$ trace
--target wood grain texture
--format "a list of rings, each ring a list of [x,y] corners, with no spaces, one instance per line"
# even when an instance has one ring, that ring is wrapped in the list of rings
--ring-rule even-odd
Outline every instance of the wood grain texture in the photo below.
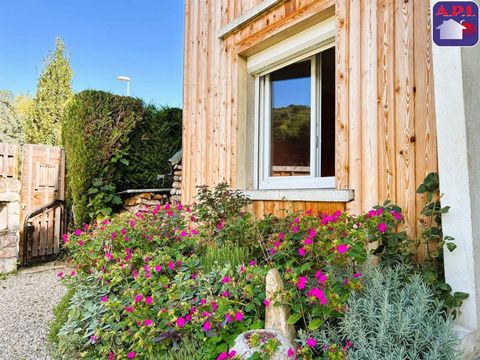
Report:
[[[288,0],[265,13],[222,40],[216,38],[217,30],[261,2],[261,0],[186,0],[184,69],[183,170],[183,202],[191,202],[198,186],[204,184],[212,186],[223,180],[235,185],[237,170],[237,149],[240,141],[239,121],[244,120],[245,109],[238,110],[246,101],[239,101],[241,74],[242,69],[239,65],[247,57],[332,16],[336,18],[336,187],[355,189],[356,199],[347,205],[348,210],[356,213],[368,210],[373,205],[389,199],[401,206],[406,216],[405,228],[411,235],[415,234],[419,220],[418,212],[423,205],[422,199],[416,195],[415,190],[426,174],[437,169],[437,160],[431,55],[431,26],[429,22],[429,1],[419,0]],[[284,206],[299,209],[312,208],[333,210],[333,206],[304,202],[293,203],[256,201],[251,208],[257,215],[266,212],[281,213]]]

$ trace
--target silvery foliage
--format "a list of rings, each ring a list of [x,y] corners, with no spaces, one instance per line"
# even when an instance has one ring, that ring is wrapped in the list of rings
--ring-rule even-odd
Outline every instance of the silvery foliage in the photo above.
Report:
[[[352,295],[348,302],[347,313],[341,323],[342,338],[350,340],[353,345],[348,354],[348,360],[366,359],[399,360],[420,359],[429,360],[452,359],[460,359],[460,354],[457,350],[459,339],[453,328],[452,320],[442,312],[441,305],[435,299],[431,291],[418,274],[413,274],[412,269],[404,266],[399,266],[392,268],[378,268],[367,273],[364,291]]]

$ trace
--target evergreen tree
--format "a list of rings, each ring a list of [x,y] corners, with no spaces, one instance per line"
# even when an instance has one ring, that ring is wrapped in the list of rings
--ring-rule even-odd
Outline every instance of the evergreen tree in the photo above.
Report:
[[[25,111],[23,124],[26,142],[31,143],[40,143],[52,145],[61,145],[61,121],[66,101],[73,95],[71,83],[73,74],[69,61],[65,53],[65,46],[61,38],[57,38],[55,52],[50,52],[45,61],[38,82],[36,93],[31,107],[27,104]]]
[[[23,143],[23,133],[22,133],[20,116],[15,99],[10,91],[4,90],[0,90],[0,142],[13,143]]]

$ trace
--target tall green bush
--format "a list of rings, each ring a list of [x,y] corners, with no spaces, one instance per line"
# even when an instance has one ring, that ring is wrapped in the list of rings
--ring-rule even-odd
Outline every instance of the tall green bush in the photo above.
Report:
[[[142,118],[144,110],[143,101],[134,98],[119,96],[101,91],[86,90],[75,95],[67,104],[62,125],[63,144],[66,152],[67,164],[67,188],[69,201],[74,207],[75,222],[79,223],[87,221],[94,217],[97,209],[88,206],[95,197],[98,199],[98,192],[106,193],[105,198],[100,200],[100,204],[96,204],[96,208],[103,206],[102,201],[108,204],[114,202],[116,187],[113,179],[118,175],[116,163],[127,165],[127,161],[118,158],[118,154],[128,145],[130,135],[135,126]]]
[[[125,175],[121,186],[126,189],[155,188],[162,186],[171,186],[170,182],[165,182],[159,181],[159,175],[168,174],[171,170],[169,160],[181,147],[182,121],[182,110],[177,108],[161,107],[158,110],[154,105],[150,105],[145,108],[144,117],[138,122],[130,137],[130,146],[127,157],[130,164],[128,171]]]

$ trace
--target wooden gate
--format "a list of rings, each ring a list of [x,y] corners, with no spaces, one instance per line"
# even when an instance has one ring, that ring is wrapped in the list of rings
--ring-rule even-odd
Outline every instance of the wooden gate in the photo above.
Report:
[[[65,192],[65,159],[64,150],[58,147],[28,144],[23,147],[23,154],[21,200],[21,228],[20,255],[22,259],[22,263],[26,265],[30,261],[44,260],[59,252],[62,234],[65,230],[65,221],[66,217],[64,204]]]

